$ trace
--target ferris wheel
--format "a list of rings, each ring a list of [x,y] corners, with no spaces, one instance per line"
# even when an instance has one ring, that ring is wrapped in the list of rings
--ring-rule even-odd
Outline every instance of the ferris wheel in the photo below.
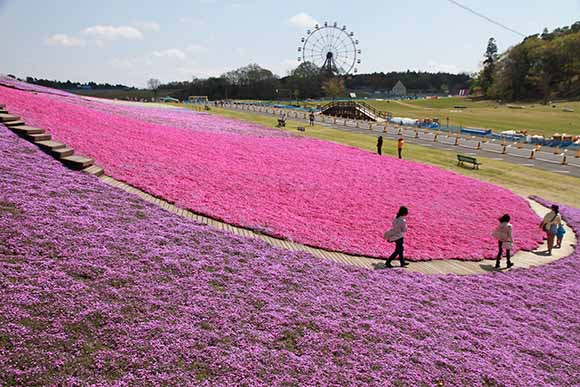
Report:
[[[353,32],[348,32],[346,26],[339,27],[336,22],[331,25],[327,21],[320,27],[317,23],[312,30],[308,30],[306,36],[301,38],[301,44],[298,48],[299,56],[297,61],[310,62],[320,68],[322,72],[338,75],[345,75],[358,72],[357,65],[361,63],[361,51],[358,47],[359,41],[355,39]]]

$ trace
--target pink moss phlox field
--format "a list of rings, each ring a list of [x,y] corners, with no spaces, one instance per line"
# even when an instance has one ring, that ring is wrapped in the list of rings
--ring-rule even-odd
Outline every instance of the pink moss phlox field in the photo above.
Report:
[[[290,386],[389,387],[441,386],[452,387],[559,387],[580,385],[580,350],[580,253],[539,268],[478,276],[427,276],[396,270],[369,271],[314,258],[310,255],[276,249],[256,240],[245,239],[198,225],[81,173],[71,171],[0,125],[0,375],[3,387],[86,386],[104,387],[213,386],[283,387]],[[570,227],[580,231],[580,210],[562,207],[562,213]]]
[[[136,103],[93,98],[77,98],[67,101],[87,108],[126,117],[145,122],[180,128],[184,128],[197,131],[233,133],[241,135],[276,137],[293,137],[291,133],[273,129],[258,125],[245,123],[240,126],[240,121],[232,119],[222,118],[218,119],[214,116],[207,113],[195,112],[186,109],[169,106],[158,107],[158,105],[146,106]]]
[[[71,93],[64,91],[33,84],[28,83],[17,80],[0,74],[0,85],[20,90],[33,92],[38,93],[43,93],[61,96],[64,97],[71,97],[78,98],[77,96]]]
[[[22,115],[30,124],[47,129],[55,138],[73,147],[77,153],[93,157],[111,176],[194,211],[275,236],[326,249],[378,257],[388,256],[394,247],[381,238],[400,205],[410,208],[406,253],[413,260],[443,259],[454,258],[470,260],[493,257],[497,250],[491,233],[501,215],[510,213],[514,227],[515,249],[534,249],[543,236],[537,225],[539,220],[526,201],[507,190],[434,167],[388,157],[381,157],[356,148],[319,140],[278,134],[275,130],[210,115],[172,109],[153,109],[151,119],[134,116],[148,117],[148,109],[28,92],[0,87],[0,99],[12,112]],[[163,116],[176,126],[147,121],[162,121]]]

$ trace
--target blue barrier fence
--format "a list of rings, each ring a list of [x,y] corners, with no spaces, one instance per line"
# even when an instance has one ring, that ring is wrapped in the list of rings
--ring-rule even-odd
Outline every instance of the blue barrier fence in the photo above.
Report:
[[[565,148],[571,150],[580,150],[580,144],[574,143],[570,141],[563,141],[555,139],[546,139],[530,137],[520,134],[505,134],[494,132],[490,129],[484,129],[466,128],[449,125],[450,126],[440,126],[437,130],[454,133],[461,133],[490,139],[503,140],[514,142],[519,142],[528,143],[550,147],[554,147]]]

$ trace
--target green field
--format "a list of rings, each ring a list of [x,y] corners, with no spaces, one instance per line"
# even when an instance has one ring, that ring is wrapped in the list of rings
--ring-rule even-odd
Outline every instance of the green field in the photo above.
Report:
[[[408,143],[405,148],[405,158],[433,165],[484,181],[505,187],[523,196],[536,195],[561,203],[579,207],[580,203],[580,179],[504,162],[485,158],[478,158],[484,163],[479,171],[456,166],[456,152],[431,149]],[[338,130],[316,125],[308,128],[302,135],[335,142],[363,149],[374,152],[376,144],[376,135],[364,135]],[[253,113],[243,112],[213,108],[209,113],[261,124],[270,127],[275,125],[275,118]],[[385,140],[383,149],[386,155],[395,155],[396,145],[395,141]],[[296,121],[289,120],[285,129],[280,129],[297,133],[297,127],[305,125]],[[190,108],[192,106],[182,105]]]
[[[467,98],[455,97],[451,98],[430,99],[403,101],[386,101],[364,100],[380,110],[391,112],[395,117],[406,117],[418,119],[438,117],[442,125],[446,125],[448,116],[450,125],[491,129],[495,131],[514,130],[527,130],[529,134],[536,134],[550,137],[556,133],[563,133],[575,135],[580,135],[580,101],[566,102],[554,102],[555,107],[536,104],[524,103],[512,104],[524,107],[523,109],[513,109],[505,105],[500,105],[492,101],[472,101]],[[320,102],[306,103],[302,102],[301,105],[308,106],[320,105]],[[565,112],[561,110],[565,107],[573,108],[574,112]],[[465,106],[465,109],[455,109],[456,105]]]

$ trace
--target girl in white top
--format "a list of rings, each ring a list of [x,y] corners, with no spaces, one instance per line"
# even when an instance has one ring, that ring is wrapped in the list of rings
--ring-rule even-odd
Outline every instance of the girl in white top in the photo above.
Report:
[[[514,265],[511,261],[511,250],[513,242],[512,231],[512,225],[508,222],[510,222],[510,217],[507,213],[498,219],[500,223],[493,232],[493,236],[498,240],[498,254],[496,258],[496,263],[495,267],[496,269],[500,268],[500,262],[502,255],[504,247],[506,251],[507,265],[507,269]]]
[[[559,213],[559,205],[552,205],[551,210],[544,218],[540,225],[540,227],[546,232],[547,236],[547,254],[551,255],[554,244],[554,240],[557,233],[558,228],[562,221],[561,215]]]
[[[401,267],[407,266],[409,264],[405,262],[404,255],[404,236],[407,230],[407,226],[405,218],[408,214],[408,209],[402,205],[399,210],[395,218],[392,223],[391,227],[385,234],[386,239],[390,242],[395,242],[396,246],[395,250],[387,260],[386,263],[386,267],[390,268],[392,260],[398,256],[400,261]]]

